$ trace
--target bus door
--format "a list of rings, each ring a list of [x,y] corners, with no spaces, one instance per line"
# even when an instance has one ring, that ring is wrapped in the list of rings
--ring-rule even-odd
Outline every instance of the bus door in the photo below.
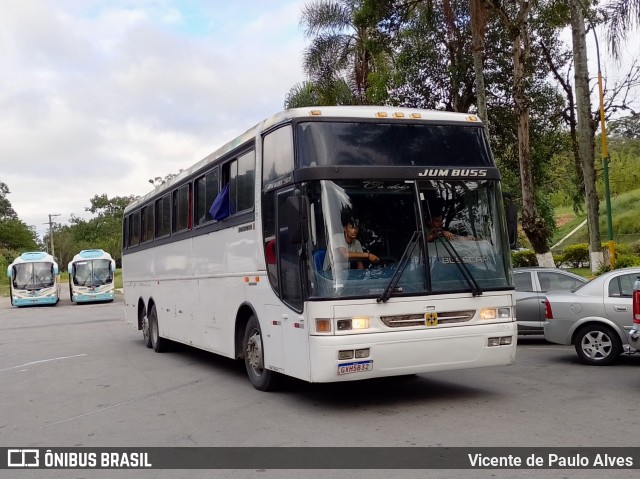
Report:
[[[302,231],[305,227],[301,218],[302,212],[300,206],[303,202],[302,197],[294,195],[294,188],[289,188],[276,193],[276,245],[278,266],[277,271],[277,292],[281,300],[277,313],[277,317],[267,318],[271,321],[280,321],[282,342],[283,357],[286,373],[296,377],[308,378],[309,374],[308,329],[303,313],[303,296],[301,260],[302,243],[305,239]],[[276,317],[276,308],[269,307],[270,313]]]

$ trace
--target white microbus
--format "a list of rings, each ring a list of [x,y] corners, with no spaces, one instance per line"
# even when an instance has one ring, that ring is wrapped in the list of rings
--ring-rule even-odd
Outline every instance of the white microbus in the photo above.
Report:
[[[69,290],[71,302],[79,303],[109,301],[113,301],[115,296],[114,283],[114,273],[116,268],[116,264],[110,254],[101,249],[88,249],[76,254],[68,265],[69,279]]]
[[[58,265],[52,256],[44,252],[24,252],[8,266],[7,274],[10,279],[10,294],[11,304],[15,307],[37,305],[56,305],[59,300],[60,286]]]
[[[250,381],[258,390],[272,389],[281,373],[310,382],[330,382],[509,364],[515,361],[517,332],[508,235],[498,173],[482,125],[474,115],[391,107],[356,106],[289,109],[269,118],[125,208],[123,230],[123,278],[127,321],[143,332],[144,343],[160,353],[171,340],[244,361]],[[429,230],[429,218],[440,214],[444,229]]]

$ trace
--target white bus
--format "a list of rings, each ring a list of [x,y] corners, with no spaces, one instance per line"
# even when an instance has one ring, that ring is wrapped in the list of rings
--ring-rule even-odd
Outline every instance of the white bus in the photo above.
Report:
[[[7,274],[10,279],[10,294],[11,304],[15,307],[37,305],[55,305],[59,302],[60,286],[58,265],[52,256],[44,252],[24,252],[8,266]]]
[[[101,249],[88,249],[76,254],[68,265],[69,281],[69,292],[71,301],[77,303],[113,301],[115,296],[114,281],[114,275],[116,267],[115,261],[110,254]]]
[[[508,235],[498,173],[481,124],[474,115],[402,108],[361,106],[304,108],[284,111],[267,119],[125,208],[123,230],[123,278],[127,321],[142,332],[146,345],[159,352],[175,341],[244,361],[251,384],[259,390],[271,390],[281,374],[312,382],[330,382],[508,364],[514,363],[517,334]],[[447,232],[428,242],[426,218],[439,212]],[[355,245],[347,260],[344,223],[356,223],[361,253]]]

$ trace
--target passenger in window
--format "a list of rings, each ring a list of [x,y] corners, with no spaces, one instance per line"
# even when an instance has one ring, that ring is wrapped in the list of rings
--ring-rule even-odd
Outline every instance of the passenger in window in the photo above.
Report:
[[[334,263],[343,262],[349,263],[349,268],[360,269],[364,269],[364,260],[372,263],[376,263],[380,260],[375,254],[364,251],[360,242],[357,238],[359,230],[359,223],[352,217],[343,217],[343,232],[333,236],[331,241]],[[326,255],[323,268],[326,272],[331,266],[329,255]]]
[[[454,240],[455,235],[449,231],[443,228],[443,216],[440,212],[427,217],[426,226],[427,224],[427,241],[430,242],[434,241],[440,237],[444,237],[448,240]]]

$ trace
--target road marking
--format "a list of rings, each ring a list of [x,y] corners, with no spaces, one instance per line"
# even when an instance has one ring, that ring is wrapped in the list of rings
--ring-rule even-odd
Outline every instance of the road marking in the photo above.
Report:
[[[130,403],[135,402],[136,398],[131,400],[127,401],[116,404],[106,407],[95,410],[76,416],[55,422],[38,427],[41,428],[48,427],[60,424],[77,419],[83,417],[91,415],[96,413],[101,412]]]
[[[0,372],[2,372],[14,369],[22,368],[24,367],[47,362],[74,358],[79,357],[86,356],[89,354],[79,354],[77,355],[69,356],[40,360],[31,362],[20,365],[7,368],[3,369],[0,369]]]

